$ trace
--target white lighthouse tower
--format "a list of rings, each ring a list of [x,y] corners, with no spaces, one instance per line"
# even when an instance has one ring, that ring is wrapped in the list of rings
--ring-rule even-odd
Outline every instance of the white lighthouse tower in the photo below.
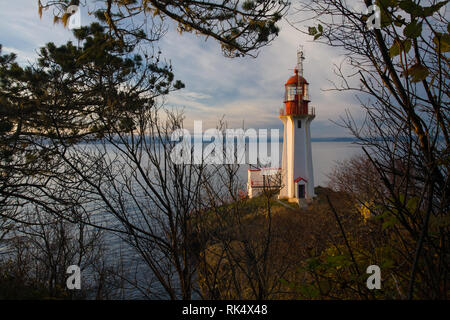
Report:
[[[294,69],[295,75],[289,78],[285,85],[285,92],[284,105],[280,112],[279,117],[283,123],[284,127],[283,152],[282,155],[282,183],[279,198],[284,199],[301,204],[308,202],[315,196],[314,191],[314,183],[313,168],[311,148],[311,140],[310,123],[315,117],[315,109],[309,106],[308,83],[303,76],[303,65],[304,55],[302,50],[297,51],[297,67]]]

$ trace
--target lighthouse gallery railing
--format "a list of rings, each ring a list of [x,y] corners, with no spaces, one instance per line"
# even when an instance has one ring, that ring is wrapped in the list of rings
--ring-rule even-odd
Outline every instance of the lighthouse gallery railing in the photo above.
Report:
[[[298,108],[298,110],[294,110],[294,112],[291,112],[288,114],[293,115],[311,115],[315,116],[315,107],[308,106],[307,110],[305,110],[302,108]],[[286,106],[283,106],[280,110],[279,115],[283,116],[287,115]]]

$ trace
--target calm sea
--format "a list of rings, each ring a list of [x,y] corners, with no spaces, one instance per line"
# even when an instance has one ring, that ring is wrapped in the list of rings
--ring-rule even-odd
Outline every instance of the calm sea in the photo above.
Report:
[[[328,180],[327,176],[335,165],[337,161],[341,161],[349,158],[354,155],[360,154],[362,151],[360,147],[350,142],[323,141],[319,142],[312,142],[312,151],[315,186],[326,186]],[[126,242],[116,235],[111,233],[106,233],[104,236],[106,247],[107,262],[113,262],[122,261],[123,268],[135,274],[136,278],[140,281],[144,281],[144,278],[151,278],[148,268],[142,263],[142,259],[138,253],[127,245]],[[122,294],[118,294],[118,298],[126,298],[137,299],[144,298],[140,292],[131,286],[124,286],[126,287]],[[242,180],[243,184],[247,182],[247,173],[248,165],[243,165],[239,171],[239,176]],[[97,212],[102,218],[101,220],[113,222],[110,215],[105,212]],[[0,253],[6,249],[0,244]],[[280,162],[281,160],[282,141],[280,144]],[[84,279],[89,278],[89,275],[83,274]],[[159,291],[157,284],[154,291]],[[112,147],[108,152],[114,153]]]
[[[313,168],[314,172],[315,186],[327,186],[328,181],[327,174],[329,174],[338,161],[342,161],[348,159],[353,156],[362,153],[362,148],[350,142],[320,141],[321,142],[314,141],[312,145]],[[107,243],[111,260],[122,260],[126,268],[130,268],[136,271],[138,275],[137,278],[141,279],[145,274],[148,278],[148,268],[143,264],[139,255],[120,239],[111,234],[107,234],[105,238]],[[125,297],[133,299],[140,299],[144,297],[134,288],[128,286],[124,293]],[[241,180],[243,186],[245,186],[247,181],[247,173],[248,165],[242,165],[237,174]],[[160,293],[165,296],[160,287],[156,284],[153,290]],[[281,162],[282,145],[281,141],[279,145],[280,149],[280,160]],[[250,148],[247,145],[247,153]]]
[[[326,186],[328,179],[326,175],[330,173],[332,168],[336,165],[336,162],[345,160],[355,155],[361,154],[362,150],[360,146],[347,142],[328,142],[324,141],[322,142],[312,142],[311,148],[312,146],[313,168],[314,172],[315,186]]]
[[[320,186],[325,187],[328,183],[328,178],[327,176],[337,164],[337,162],[345,160],[351,157],[362,153],[361,147],[351,142],[321,141],[313,141],[311,144],[315,186]],[[243,182],[247,183],[247,173],[248,165],[243,165],[239,172],[239,177]],[[279,160],[281,164],[282,142],[279,143]],[[247,144],[247,155],[250,148]]]

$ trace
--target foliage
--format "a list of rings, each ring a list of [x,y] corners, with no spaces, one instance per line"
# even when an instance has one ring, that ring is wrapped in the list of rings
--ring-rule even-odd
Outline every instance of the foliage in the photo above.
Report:
[[[343,49],[346,62],[335,70],[342,83],[334,85],[334,90],[357,92],[359,101],[364,111],[364,120],[358,121],[348,111],[341,119],[341,125],[349,129],[363,147],[369,175],[368,180],[361,168],[352,163],[342,167],[346,172],[341,174],[347,185],[339,184],[351,194],[358,205],[374,201],[371,213],[383,220],[380,226],[385,232],[393,232],[398,246],[396,254],[405,258],[400,265],[408,267],[408,278],[400,284],[403,297],[445,299],[447,295],[449,269],[448,260],[448,225],[436,230],[433,221],[447,221],[450,188],[448,179],[449,121],[449,66],[448,62],[449,22],[446,13],[448,1],[382,0],[374,2],[381,10],[381,28],[369,28],[367,24],[369,16],[344,2],[316,0],[298,9],[297,14],[308,14],[317,26],[319,22],[322,28],[310,27],[308,32],[316,40]],[[349,180],[351,172],[359,175]],[[364,1],[366,7],[371,5],[372,1]]]
[[[21,177],[39,173],[48,173],[56,166],[54,154],[57,148],[66,148],[77,143],[97,140],[113,127],[117,130],[126,130],[136,125],[133,121],[133,116],[142,105],[154,106],[156,98],[171,91],[185,87],[179,80],[175,81],[170,65],[162,64],[158,55],[151,56],[134,53],[135,45],[125,45],[121,42],[107,37],[105,30],[99,23],[88,26],[73,32],[80,45],[75,45],[71,42],[61,46],[50,43],[41,49],[38,61],[35,65],[23,67],[16,63],[14,55],[0,55],[0,134],[2,138],[0,144],[1,155],[0,164],[2,184],[2,192],[5,197],[20,185],[16,181]]]
[[[101,0],[100,9],[96,6],[95,17],[109,25],[110,34],[120,39],[146,39],[152,42],[157,40],[161,37],[162,23],[167,19],[177,25],[179,33],[190,32],[213,38],[219,42],[225,55],[232,57],[250,54],[273,40],[278,34],[279,29],[276,25],[284,14],[288,6],[288,1],[254,0],[213,1],[209,0],[195,1],[177,1],[143,0],[130,1],[126,0]],[[70,4],[79,4],[79,1],[65,0],[51,1],[39,0],[39,14],[42,15],[43,11],[51,8],[55,9],[54,14],[55,22],[62,22],[66,25],[69,14],[65,12]],[[88,5],[94,1],[87,1]],[[134,22],[135,27],[129,22]]]

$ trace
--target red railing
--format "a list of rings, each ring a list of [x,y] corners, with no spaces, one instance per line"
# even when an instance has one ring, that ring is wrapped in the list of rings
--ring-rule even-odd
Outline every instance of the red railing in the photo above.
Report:
[[[310,115],[315,116],[315,107],[310,107],[312,106],[306,107],[295,106],[294,109],[295,110],[290,110],[289,114],[292,115]],[[288,114],[286,110],[286,106],[283,106],[280,110],[279,114],[282,116],[284,116]]]
[[[261,180],[250,180],[250,186],[253,188],[264,188],[262,187],[271,188],[279,187],[279,182],[274,180],[275,181],[265,180],[267,181]]]

